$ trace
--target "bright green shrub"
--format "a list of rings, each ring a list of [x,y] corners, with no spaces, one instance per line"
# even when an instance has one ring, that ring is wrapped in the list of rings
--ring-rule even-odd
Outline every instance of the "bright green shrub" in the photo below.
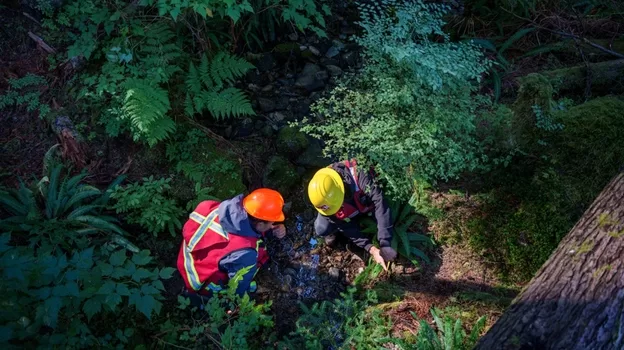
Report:
[[[297,328],[283,342],[283,346],[292,349],[350,349],[354,348],[361,349],[376,349],[383,348],[385,344],[390,342],[391,321],[382,314],[382,310],[370,306],[377,303],[375,292],[367,291],[364,300],[357,300],[355,296],[355,288],[351,288],[347,293],[342,293],[340,298],[333,301],[323,301],[308,307],[302,304],[303,313],[296,322]]]
[[[32,112],[38,110],[40,118],[44,118],[51,110],[49,105],[41,103],[40,98],[41,92],[37,89],[42,85],[47,87],[47,83],[46,79],[40,76],[29,73],[25,76],[18,79],[8,79],[9,88],[5,94],[0,95],[0,110],[4,110],[13,106],[25,106],[28,112]]]
[[[468,336],[463,328],[461,320],[457,318],[454,322],[450,317],[441,318],[436,310],[432,308],[431,313],[436,324],[437,332],[424,320],[420,320],[420,327],[415,344],[411,345],[402,344],[402,349],[433,350],[472,350],[476,344],[485,325],[486,317],[484,316],[478,320]],[[416,314],[411,314],[416,318]]]
[[[37,246],[47,251],[53,251],[58,247],[68,250],[74,247],[84,249],[98,241],[114,241],[134,251],[139,251],[124,238],[125,232],[119,227],[118,222],[115,218],[105,215],[104,210],[109,200],[110,196],[108,191],[114,188],[122,181],[123,177],[117,178],[106,191],[102,191],[92,186],[82,183],[85,173],[70,177],[62,174],[62,166],[58,165],[50,170],[49,175],[27,186],[21,181],[18,190],[12,189],[0,190],[0,207],[11,215],[0,221],[0,229],[12,232],[16,237],[27,238],[32,246]]]
[[[167,195],[171,188],[170,184],[171,178],[154,179],[151,175],[149,178],[144,178],[142,183],[136,183],[117,187],[111,195],[115,202],[111,207],[119,214],[124,214],[124,218],[128,223],[137,224],[144,228],[150,233],[156,236],[166,230],[173,236],[177,235],[182,225],[180,220],[185,214],[184,210],[177,205],[176,201]]]
[[[453,178],[465,171],[476,169],[482,162],[481,147],[475,136],[475,115],[477,108],[489,104],[486,99],[473,96],[481,75],[490,65],[475,46],[466,42],[452,44],[442,30],[444,7],[436,4],[425,4],[421,1],[406,2],[384,1],[381,9],[370,5],[360,5],[364,34],[355,40],[364,48],[365,64],[363,70],[332,91],[329,97],[319,100],[312,109],[322,122],[304,125],[301,130],[325,141],[325,152],[343,159],[355,156],[374,165],[389,186],[388,192],[407,199],[411,192],[414,179],[436,180]],[[441,40],[432,41],[433,34]]]
[[[74,250],[68,254],[64,253],[51,254],[38,251],[29,247],[10,245],[11,235],[5,234],[0,237],[0,291],[4,298],[0,306],[0,343],[5,348],[16,346],[31,348],[90,348],[107,343],[117,343],[122,346],[133,332],[134,328],[124,329],[117,323],[120,318],[146,319],[160,312],[163,287],[162,279],[171,278],[174,268],[159,269],[150,267],[149,251],[142,251],[129,258],[125,250],[116,250],[108,244],[97,249],[93,247]],[[106,340],[112,338],[112,333],[117,335],[117,341]],[[105,322],[112,316],[116,321]],[[50,234],[39,230],[40,235]]]

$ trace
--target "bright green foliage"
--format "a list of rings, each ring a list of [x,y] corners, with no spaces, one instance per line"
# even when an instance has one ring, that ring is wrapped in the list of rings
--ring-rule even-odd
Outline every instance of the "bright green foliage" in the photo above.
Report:
[[[0,291],[4,297],[0,309],[0,344],[7,348],[9,342],[30,348],[83,348],[101,345],[107,334],[118,333],[117,322],[103,322],[112,312],[118,317],[137,317],[139,312],[148,318],[160,312],[163,287],[161,278],[170,278],[171,268],[161,270],[149,267],[150,260],[149,251],[142,251],[129,258],[125,250],[114,250],[110,247],[79,249],[68,254],[62,253],[52,254],[39,252],[31,248],[10,245],[11,235],[5,234],[0,237]],[[122,330],[122,334],[128,335],[134,331]]]
[[[283,345],[290,349],[373,349],[382,348],[384,344],[390,342],[391,323],[382,313],[379,309],[368,306],[377,303],[375,292],[367,291],[365,300],[357,300],[355,296],[355,288],[351,288],[347,293],[342,293],[340,298],[333,301],[324,301],[308,307],[302,304],[303,313],[296,323],[297,327],[284,342]]]
[[[429,237],[419,233],[411,232],[411,227],[418,218],[418,214],[414,211],[414,207],[408,204],[402,204],[396,201],[391,201],[389,205],[392,215],[394,233],[391,245],[400,255],[409,260],[416,265],[418,264],[417,257],[427,263],[431,261],[423,251],[422,248],[430,247],[434,245],[434,241]],[[365,226],[362,232],[370,234],[376,234],[377,230],[377,224],[371,219],[367,219],[362,222]]]
[[[435,321],[437,332],[424,320],[420,320],[420,327],[415,344],[409,345],[402,342],[398,342],[401,348],[405,349],[430,350],[470,350],[474,348],[482,330],[484,329],[486,318],[485,316],[481,317],[476,323],[469,336],[465,333],[460,319],[453,321],[450,317],[441,318],[434,308],[430,311]],[[416,318],[416,314],[411,314]]]
[[[71,177],[62,174],[63,168],[59,165],[50,170],[50,174],[27,187],[22,181],[18,189],[8,189],[0,191],[0,206],[12,216],[0,221],[0,229],[29,237],[32,246],[40,246],[46,250],[54,250],[58,247],[69,249],[74,246],[83,249],[92,244],[94,239],[103,237],[107,240],[111,240],[132,250],[139,251],[123,237],[124,231],[119,227],[116,219],[103,213],[109,199],[108,191],[102,191],[92,186],[82,183],[85,173]],[[119,177],[110,185],[109,189],[116,187],[124,178]]]
[[[189,70],[186,81],[187,94],[185,104],[185,111],[187,115],[192,116],[206,110],[215,118],[220,119],[254,114],[251,104],[242,90],[231,87],[225,87],[254,67],[242,58],[238,58],[220,51],[210,62],[204,54],[197,69],[194,64],[190,63]]]
[[[363,36],[355,40],[363,47],[366,60],[362,72],[335,88],[329,97],[319,100],[312,108],[322,122],[302,126],[303,131],[326,142],[324,152],[340,158],[356,157],[376,166],[382,178],[386,180],[389,194],[407,199],[411,193],[414,179],[437,180],[457,177],[461,172],[476,169],[482,162],[479,142],[475,138],[475,114],[478,107],[486,106],[489,101],[473,96],[480,77],[489,67],[479,50],[470,43],[452,43],[442,31],[443,6],[415,1],[404,4],[391,1],[383,1],[388,6],[361,5]],[[433,33],[444,40],[436,43],[430,39]]]
[[[175,130],[175,125],[174,121],[166,116],[166,114],[170,108],[167,91],[157,86],[150,85],[145,81],[133,80],[129,80],[125,83],[126,93],[123,103],[122,111],[124,112],[122,119],[128,118],[131,124],[131,129],[134,130],[134,137],[136,141],[143,136],[151,146],[164,139]]]
[[[41,103],[40,98],[41,93],[39,89],[42,85],[47,87],[47,81],[42,77],[30,73],[23,77],[18,79],[8,79],[9,88],[6,93],[0,96],[0,110],[4,110],[13,106],[25,106],[28,112],[32,112],[38,109],[40,118],[45,117],[50,111],[50,106],[46,104]]]
[[[242,174],[239,163],[231,154],[217,148],[212,140],[207,138],[201,131],[194,129],[167,144],[167,157],[174,165],[175,170],[181,173],[196,185],[196,190],[204,188],[204,193],[220,199],[225,199],[244,192],[246,188],[242,182]]]
[[[149,178],[143,178],[142,184],[136,183],[117,187],[111,195],[115,202],[111,207],[119,214],[125,214],[125,220],[130,223],[137,224],[144,228],[150,233],[156,236],[166,230],[173,236],[177,235],[181,226],[180,218],[184,216],[184,210],[178,206],[175,200],[168,197],[167,195],[171,188],[170,184],[171,178],[154,179],[152,175]]]
[[[248,272],[248,268],[239,271],[228,283],[227,291],[205,301],[202,309],[198,311],[196,307],[191,307],[189,299],[178,295],[178,312],[181,317],[180,324],[174,324],[168,321],[161,325],[162,334],[166,334],[166,338],[158,340],[176,344],[192,346],[202,344],[207,348],[242,350],[250,349],[267,348],[266,342],[273,337],[273,321],[271,316],[266,313],[270,310],[271,303],[257,304],[246,294],[241,297],[236,294],[237,285],[244,274]],[[189,312],[193,312],[192,317],[189,317]]]

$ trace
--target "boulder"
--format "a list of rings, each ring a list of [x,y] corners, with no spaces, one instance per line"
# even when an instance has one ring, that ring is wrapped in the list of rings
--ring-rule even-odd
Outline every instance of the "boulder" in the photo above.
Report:
[[[259,98],[258,101],[259,106],[262,111],[266,113],[271,112],[275,110],[275,104],[272,100],[265,98]]]
[[[315,139],[310,139],[309,145],[306,149],[297,159],[296,163],[307,168],[319,169],[325,167],[330,164],[334,162],[330,158],[323,156],[322,148],[320,142]]]
[[[281,156],[274,156],[270,158],[264,172],[262,182],[264,187],[271,188],[279,191],[284,196],[289,193],[291,189],[299,183],[300,179],[294,166],[285,158]]]
[[[293,159],[300,155],[308,146],[309,142],[305,135],[294,127],[283,127],[279,132],[277,138],[276,144],[277,148],[277,152],[289,158]]]

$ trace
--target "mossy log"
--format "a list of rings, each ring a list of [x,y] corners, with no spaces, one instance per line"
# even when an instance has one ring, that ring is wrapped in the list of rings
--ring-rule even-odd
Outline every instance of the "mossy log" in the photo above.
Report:
[[[582,65],[553,70],[541,72],[540,73],[548,79],[557,91],[570,91],[572,90],[585,91],[588,79],[590,79],[593,92],[615,93],[624,91],[624,59],[621,59],[589,64],[589,74],[586,66]]]
[[[624,239],[624,172],[610,182],[579,221],[561,242],[558,247],[525,289],[514,301],[505,313],[479,342],[475,349],[624,349]]]

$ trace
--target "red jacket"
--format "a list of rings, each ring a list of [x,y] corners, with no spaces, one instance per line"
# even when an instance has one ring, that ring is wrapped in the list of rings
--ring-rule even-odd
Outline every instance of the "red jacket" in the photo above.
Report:
[[[219,262],[227,255],[238,250],[250,248],[257,251],[257,267],[262,266],[268,259],[268,255],[262,243],[262,238],[239,235],[234,233],[225,231],[220,224],[219,209],[220,202],[212,201],[202,201],[190,215],[190,219],[185,224],[183,228],[183,240],[178,258],[177,265],[186,285],[188,291],[206,295],[222,290],[229,278],[227,272],[219,269]]]

